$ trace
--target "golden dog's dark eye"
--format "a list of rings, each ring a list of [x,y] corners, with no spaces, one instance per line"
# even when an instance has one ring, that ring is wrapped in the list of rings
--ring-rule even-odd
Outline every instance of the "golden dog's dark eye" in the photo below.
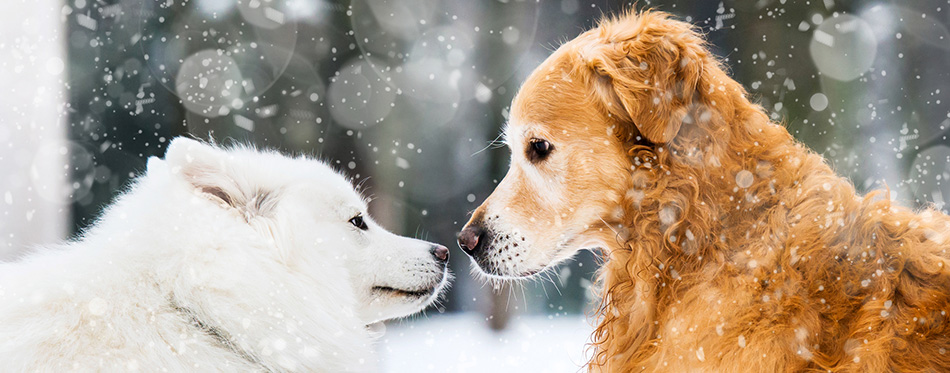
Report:
[[[553,145],[549,142],[547,140],[535,138],[531,140],[527,149],[527,156],[530,161],[535,162],[543,160],[553,151]]]
[[[368,230],[368,227],[360,214],[359,214],[349,220],[349,223],[361,230]]]

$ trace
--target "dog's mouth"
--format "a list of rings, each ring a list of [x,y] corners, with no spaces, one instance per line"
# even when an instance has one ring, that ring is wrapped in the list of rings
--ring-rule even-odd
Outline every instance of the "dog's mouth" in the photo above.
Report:
[[[377,294],[410,299],[414,301],[422,299],[434,299],[448,283],[450,275],[447,267],[445,267],[438,281],[424,287],[412,288],[405,288],[390,286],[378,285],[372,287],[372,291]]]
[[[427,297],[433,294],[437,287],[437,286],[425,289],[403,289],[386,286],[375,286],[371,289],[375,292],[401,297],[412,298],[420,298]]]

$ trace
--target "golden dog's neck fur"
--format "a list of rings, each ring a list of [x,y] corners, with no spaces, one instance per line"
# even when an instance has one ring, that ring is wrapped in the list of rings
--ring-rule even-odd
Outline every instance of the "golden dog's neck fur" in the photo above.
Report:
[[[594,340],[593,370],[626,371],[669,369],[685,359],[675,351],[687,352],[686,360],[710,363],[711,369],[758,371],[817,369],[841,371],[912,371],[950,367],[950,331],[946,323],[950,288],[946,252],[950,218],[930,208],[919,214],[893,205],[887,197],[857,195],[851,183],[835,174],[822,158],[795,141],[785,128],[770,121],[760,106],[749,101],[743,88],[726,74],[690,26],[654,12],[609,19],[571,43],[578,57],[573,64],[593,70],[592,80],[606,80],[609,86],[597,85],[590,100],[619,122],[638,124],[621,136],[628,149],[632,170],[628,185],[618,185],[616,191],[624,196],[622,226],[616,246],[605,248],[606,260],[600,275],[603,300]],[[705,343],[717,337],[726,343]]]

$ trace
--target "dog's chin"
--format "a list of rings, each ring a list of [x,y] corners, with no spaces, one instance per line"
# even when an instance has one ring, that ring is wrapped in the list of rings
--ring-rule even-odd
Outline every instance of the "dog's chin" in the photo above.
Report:
[[[537,268],[530,268],[512,272],[504,272],[500,271],[491,265],[483,265],[476,259],[472,258],[472,263],[473,273],[478,276],[491,280],[516,280],[529,279],[537,276],[542,272],[553,266],[552,264],[545,265]]]
[[[416,288],[400,287],[382,285],[374,286],[371,291],[372,297],[368,307],[375,307],[377,311],[368,310],[367,325],[377,322],[406,317],[421,311],[438,300],[441,295],[449,285],[450,274],[446,271],[440,280],[431,285]]]
[[[495,262],[489,258],[469,256],[471,260],[474,275],[482,277],[489,280],[519,280],[535,278],[545,271],[558,265],[563,262],[568,260],[581,250],[588,248],[583,246],[578,247],[573,245],[573,239],[561,244],[556,245],[553,249],[554,254],[549,256],[546,262],[542,264],[519,266],[509,270],[498,268]],[[497,250],[495,247],[491,247],[486,251],[491,252]]]
[[[528,270],[523,272],[511,274],[493,273],[485,271],[479,267],[478,269],[481,275],[486,278],[490,280],[518,280],[531,279],[537,277],[539,273],[541,273],[549,267],[544,267],[540,269],[532,270]]]

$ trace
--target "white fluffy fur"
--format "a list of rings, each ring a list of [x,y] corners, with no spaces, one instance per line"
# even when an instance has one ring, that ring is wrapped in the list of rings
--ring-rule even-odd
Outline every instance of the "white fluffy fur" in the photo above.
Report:
[[[0,264],[0,363],[3,371],[372,371],[371,339],[366,325],[419,311],[435,299],[447,281],[446,267],[432,256],[433,244],[395,235],[374,224],[366,215],[366,205],[349,182],[321,162],[239,147],[225,149],[180,138],[171,143],[165,160],[150,159],[146,174],[112,205],[95,225],[74,242],[41,249],[17,262]],[[230,337],[231,349],[192,322],[189,311],[204,324]],[[430,292],[423,297],[382,290],[378,287]],[[370,229],[362,231],[348,221],[361,213]],[[251,360],[234,351],[245,352]]]

